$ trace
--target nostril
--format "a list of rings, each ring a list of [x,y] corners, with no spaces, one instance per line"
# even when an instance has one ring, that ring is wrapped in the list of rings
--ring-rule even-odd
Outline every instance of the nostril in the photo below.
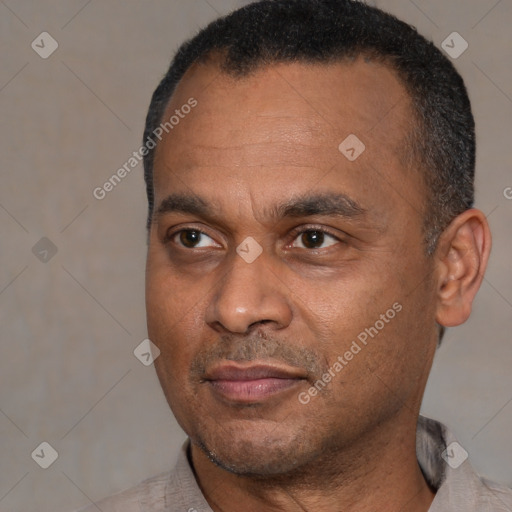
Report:
[[[251,323],[248,328],[248,331],[250,331],[257,328],[257,327],[265,325],[270,323],[274,323],[274,321],[269,319],[266,319]],[[265,331],[261,331],[262,333]]]

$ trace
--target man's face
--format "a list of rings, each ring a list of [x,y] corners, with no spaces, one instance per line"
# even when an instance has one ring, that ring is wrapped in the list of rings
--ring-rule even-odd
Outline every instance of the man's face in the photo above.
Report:
[[[380,425],[395,421],[414,424],[436,343],[433,263],[425,254],[423,226],[425,191],[418,168],[408,168],[404,140],[412,122],[410,99],[392,72],[385,65],[358,60],[330,65],[283,64],[266,68],[238,81],[225,75],[212,63],[191,68],[171,99],[164,121],[193,97],[198,105],[173,128],[157,147],[154,172],[155,210],[147,261],[147,308],[149,337],[162,350],[156,364],[159,379],[176,418],[191,439],[223,467],[242,474],[267,475],[292,471],[334,451],[358,445]]]

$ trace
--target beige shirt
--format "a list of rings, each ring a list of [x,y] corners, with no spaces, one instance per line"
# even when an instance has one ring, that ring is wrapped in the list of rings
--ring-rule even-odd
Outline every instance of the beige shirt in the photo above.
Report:
[[[428,512],[512,512],[512,490],[493,484],[478,477],[467,459],[467,454],[445,427],[435,421],[420,416],[417,433],[417,458],[426,480],[438,491]],[[126,512],[212,512],[198,486],[188,460],[187,452],[190,441],[186,441],[181,451],[175,469],[145,481],[133,488],[84,508],[80,512]]]

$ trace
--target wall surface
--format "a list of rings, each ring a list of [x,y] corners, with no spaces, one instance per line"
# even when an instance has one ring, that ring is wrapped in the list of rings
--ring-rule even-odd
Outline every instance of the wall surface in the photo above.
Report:
[[[0,5],[0,132],[1,176],[0,199],[0,448],[0,509],[4,512],[67,512],[170,468],[185,437],[170,413],[151,366],[143,366],[132,352],[146,336],[144,302],[145,219],[146,207],[141,163],[102,199],[96,199],[92,191],[101,185],[139,149],[145,114],[151,94],[179,43],[209,21],[243,3],[232,0],[39,0],[1,0]],[[480,473],[505,484],[512,485],[512,274],[511,270],[512,180],[512,35],[512,3],[504,0],[381,0],[374,3],[408,21],[439,46],[451,33],[458,32],[470,46],[455,62],[467,82],[478,126],[477,206],[487,214],[495,237],[491,263],[470,320],[463,326],[449,330],[436,358],[423,405],[424,413],[443,421],[454,430]],[[47,470],[38,465],[51,462],[53,451],[41,442],[48,442],[59,455]]]

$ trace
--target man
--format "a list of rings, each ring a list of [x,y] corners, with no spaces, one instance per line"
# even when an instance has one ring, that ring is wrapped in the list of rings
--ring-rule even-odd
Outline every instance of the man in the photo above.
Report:
[[[447,58],[409,26],[376,9],[350,0],[265,0],[251,4],[210,25],[182,47],[153,96],[146,123],[145,175],[149,202],[147,276],[148,335],[161,352],[154,364],[170,407],[189,438],[174,470],[98,504],[102,511],[281,511],[364,512],[512,511],[512,492],[484,481],[474,473],[461,448],[441,424],[418,416],[435,350],[445,327],[460,325],[469,317],[473,300],[484,275],[492,242],[484,213],[472,208],[475,155],[474,123],[464,83]]]

